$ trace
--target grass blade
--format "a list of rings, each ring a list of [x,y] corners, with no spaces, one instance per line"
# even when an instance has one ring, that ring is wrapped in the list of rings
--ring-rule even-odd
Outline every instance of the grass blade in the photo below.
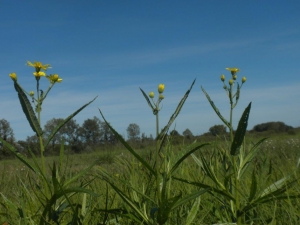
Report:
[[[86,107],[94,101],[98,96],[95,97],[95,98],[86,104],[84,105],[69,116],[59,124],[56,127],[51,133],[45,143],[44,148],[46,148],[47,147],[49,143],[55,135],[61,128],[62,127],[70,120]]]
[[[230,129],[231,129],[230,123],[223,117],[218,109],[215,105],[213,101],[211,99],[207,92],[206,92],[202,86],[201,87],[201,88],[203,92],[208,100],[210,104],[216,113],[226,126]]]
[[[123,138],[118,132],[113,129],[113,128],[106,120],[100,109],[99,110],[99,111],[103,119],[107,125],[113,133],[118,139],[126,148],[135,158],[139,161],[154,175],[156,175],[156,173],[154,169],[140,156],[134,151],[131,147]]]
[[[156,115],[158,112],[159,111],[155,109],[151,103],[149,98],[144,91],[140,88],[140,89],[148,104],[152,110],[154,115]]]
[[[179,114],[181,109],[187,98],[196,80],[196,78],[192,83],[190,87],[181,100],[178,105],[175,111],[170,118],[168,123],[163,129],[160,133],[157,138],[159,140],[163,140],[165,136],[171,125],[176,118]]]

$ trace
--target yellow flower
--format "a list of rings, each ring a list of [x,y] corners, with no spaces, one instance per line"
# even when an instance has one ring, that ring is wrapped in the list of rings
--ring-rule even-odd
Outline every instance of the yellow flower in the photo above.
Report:
[[[163,93],[165,86],[164,84],[159,84],[158,87],[158,91],[160,94]]]
[[[9,76],[10,76],[12,80],[17,81],[17,77],[16,73],[10,73]]]
[[[229,82],[230,87],[233,83],[233,80],[231,78],[229,81]]]
[[[55,74],[51,75],[45,77],[50,81],[50,83],[60,82],[58,83],[62,82],[62,78],[61,77],[60,79],[58,74]]]
[[[40,72],[35,72],[33,73],[36,78],[40,78],[42,76],[46,76],[44,72],[38,71]]]
[[[150,98],[154,98],[154,92],[150,92],[149,95]]]
[[[242,79],[242,83],[245,83],[246,81],[246,77],[243,77]]]
[[[221,76],[221,81],[225,82],[223,81],[225,81],[225,77],[223,73]]]
[[[230,71],[233,77],[237,72],[241,71],[237,68],[226,68],[226,70]]]
[[[40,62],[33,61],[35,62],[33,63],[32,63],[29,61],[27,61],[27,65],[35,68],[36,70],[36,72],[38,72],[42,69],[43,70],[48,70],[46,69],[50,68],[50,64],[44,64],[44,65]]]
[[[30,91],[29,95],[32,97],[34,96],[34,91]]]
[[[228,71],[236,73],[240,71],[238,68],[226,68],[227,71],[228,69]]]

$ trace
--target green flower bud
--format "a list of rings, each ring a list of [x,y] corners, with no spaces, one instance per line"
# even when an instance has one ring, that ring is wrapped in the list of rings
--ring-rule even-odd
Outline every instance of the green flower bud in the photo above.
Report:
[[[234,81],[235,80],[237,79],[237,75],[234,74],[232,77]]]
[[[158,91],[160,94],[163,93],[165,86],[164,84],[159,84],[158,89]]]
[[[225,75],[223,73],[221,76],[221,81],[223,81],[224,83],[225,79]]]
[[[150,98],[154,98],[154,92],[150,92],[149,95]]]
[[[29,95],[32,97],[34,96],[34,91],[30,91]]]
[[[162,94],[160,94],[159,97],[159,99],[162,99],[160,100],[164,99],[164,95]]]
[[[230,86],[233,85],[233,80],[231,79],[230,78],[229,83]]]
[[[242,83],[245,83],[246,81],[246,77],[243,77],[242,79]]]

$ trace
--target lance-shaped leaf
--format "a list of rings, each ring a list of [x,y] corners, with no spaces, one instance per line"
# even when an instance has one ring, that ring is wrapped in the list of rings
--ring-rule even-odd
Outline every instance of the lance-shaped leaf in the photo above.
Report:
[[[196,78],[192,83],[190,87],[181,100],[178,105],[175,111],[170,118],[168,123],[163,129],[160,133],[157,138],[157,140],[163,140],[166,135],[166,134],[170,127],[173,122],[179,114],[181,109],[187,98],[196,80]]]
[[[43,132],[37,119],[34,111],[32,108],[31,104],[23,90],[17,82],[18,81],[14,81],[14,86],[16,91],[17,91],[20,103],[22,107],[22,109],[33,131],[40,137],[43,133]]]
[[[148,97],[144,91],[140,88],[140,89],[148,104],[152,110],[154,115],[156,115],[158,112],[158,110],[154,108],[154,107],[150,101],[149,97]]]
[[[34,172],[37,173],[38,173],[37,168],[36,168],[21,154],[15,150],[15,148],[3,139],[0,136],[0,142],[10,150],[16,157],[30,169]]]
[[[214,103],[211,99],[207,92],[206,92],[202,86],[201,87],[201,88],[206,97],[214,110],[219,117],[228,128],[231,129],[230,124],[221,114],[217,107],[216,107]]]
[[[245,109],[241,118],[239,122],[238,127],[235,134],[233,142],[231,146],[231,149],[230,154],[232,155],[236,155],[238,151],[237,151],[239,147],[240,147],[243,142],[247,127],[248,123],[248,120],[250,112],[251,106],[251,102],[250,102],[246,109]]]
[[[113,128],[106,120],[100,109],[99,110],[99,111],[104,121],[110,129],[112,132],[124,146],[130,153],[148,169],[151,174],[156,175],[156,171],[139,155],[135,152],[132,148],[123,138],[118,132],[113,129]]]
[[[72,114],[68,117],[55,127],[56,128],[52,131],[47,140],[45,143],[45,149],[47,146],[53,138],[58,131],[70,120],[86,107],[94,101],[98,96],[95,97],[95,98],[77,110]]]
[[[189,151],[177,161],[169,172],[168,177],[170,177],[175,171],[179,166],[185,159],[196,151],[200,149],[205,146],[210,145],[209,143],[206,143],[202,144],[198,146],[197,146],[191,150]]]

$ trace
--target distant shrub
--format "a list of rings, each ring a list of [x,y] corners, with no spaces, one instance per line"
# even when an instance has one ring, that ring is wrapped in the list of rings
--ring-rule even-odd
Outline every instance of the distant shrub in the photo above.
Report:
[[[254,126],[252,130],[254,132],[275,131],[273,132],[288,132],[288,131],[293,129],[293,127],[291,126],[289,126],[282,122],[268,122],[266,123],[259,124]]]

